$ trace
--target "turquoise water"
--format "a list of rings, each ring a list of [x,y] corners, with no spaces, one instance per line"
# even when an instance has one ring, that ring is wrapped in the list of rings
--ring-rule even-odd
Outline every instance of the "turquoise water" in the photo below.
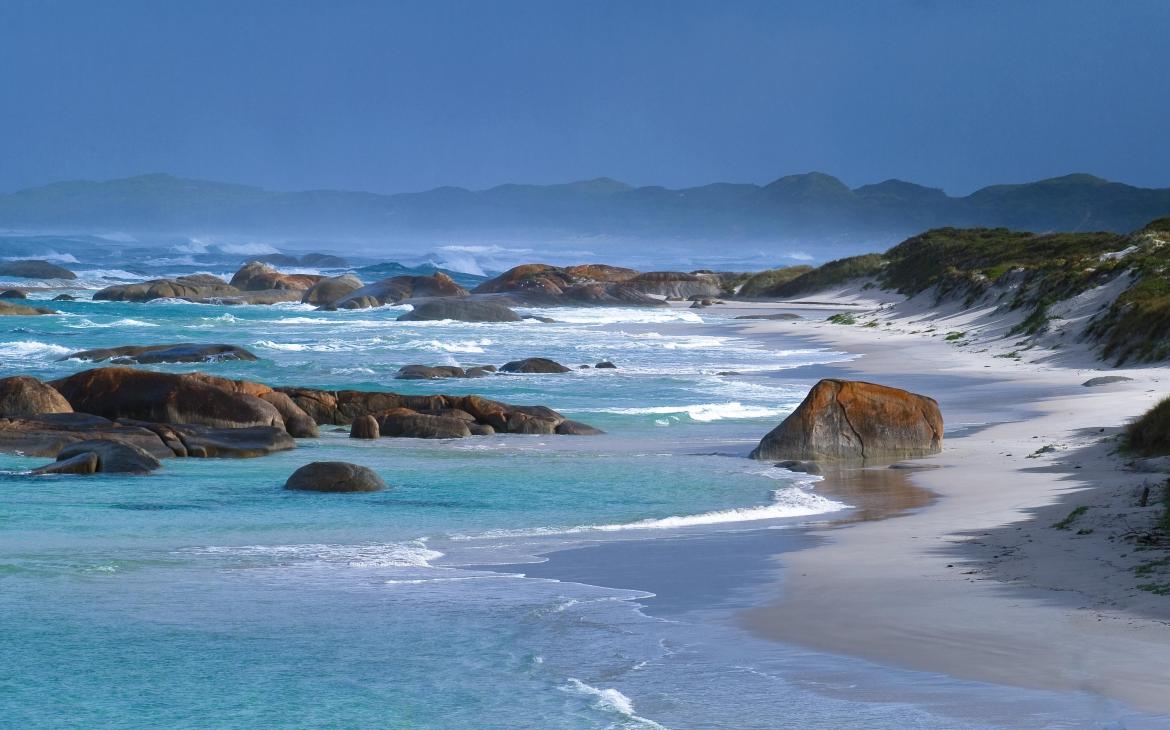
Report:
[[[0,320],[0,370],[55,378],[92,365],[60,357],[90,347],[190,340],[244,345],[262,358],[259,362],[210,364],[200,370],[279,385],[481,394],[513,403],[544,404],[608,431],[601,437],[500,436],[445,442],[385,439],[358,443],[329,428],[293,451],[248,461],[172,459],[150,477],[31,477],[22,472],[46,460],[0,454],[0,727],[604,728],[609,727],[1080,727],[1082,716],[1101,717],[1093,702],[984,688],[932,676],[896,672],[756,641],[711,616],[661,618],[640,610],[646,592],[524,577],[522,567],[493,572],[484,565],[523,562],[537,553],[573,544],[773,527],[787,530],[846,508],[816,494],[814,481],[743,458],[757,440],[800,401],[806,387],[782,377],[741,380],[718,372],[758,373],[846,358],[796,342],[770,346],[735,336],[707,311],[594,309],[531,311],[559,320],[552,324],[397,323],[402,307],[321,314],[303,306],[226,307],[167,302],[136,304],[81,301],[59,304],[62,315]],[[404,363],[491,365],[527,356],[548,356],[570,366],[612,359],[619,370],[576,370],[570,374],[424,382],[391,380]],[[284,492],[283,479],[304,462],[333,459],[368,464],[394,488],[379,494],[323,495]]]

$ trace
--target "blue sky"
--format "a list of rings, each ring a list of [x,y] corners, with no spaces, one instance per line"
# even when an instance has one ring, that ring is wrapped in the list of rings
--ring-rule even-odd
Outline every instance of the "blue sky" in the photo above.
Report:
[[[601,176],[676,187],[719,181],[766,182],[788,173],[822,169],[855,186],[896,176],[962,193],[992,182],[1023,181],[1080,170],[1144,186],[1170,186],[1170,2],[1057,0],[736,2],[641,1],[322,2],[245,0],[192,2],[5,0],[0,5],[0,192],[67,178],[98,179],[153,172],[257,184],[278,189],[339,188],[397,192],[451,185],[481,188],[507,182],[550,183]]]

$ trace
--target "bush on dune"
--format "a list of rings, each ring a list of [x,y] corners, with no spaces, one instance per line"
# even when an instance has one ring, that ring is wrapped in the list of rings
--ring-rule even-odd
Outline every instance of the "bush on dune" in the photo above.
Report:
[[[1170,455],[1170,398],[1165,398],[1129,426],[1126,432],[1126,440],[1128,448],[1139,456],[1157,456]]]
[[[822,290],[847,283],[853,280],[872,277],[879,274],[885,264],[885,258],[880,254],[864,254],[857,256],[849,257],[828,262],[821,266],[774,287],[768,292],[768,296],[783,297],[793,297]]]
[[[744,297],[754,297],[771,296],[771,291],[775,288],[813,270],[813,267],[806,265],[799,265],[785,267],[759,272],[751,276],[744,282],[737,295]]]

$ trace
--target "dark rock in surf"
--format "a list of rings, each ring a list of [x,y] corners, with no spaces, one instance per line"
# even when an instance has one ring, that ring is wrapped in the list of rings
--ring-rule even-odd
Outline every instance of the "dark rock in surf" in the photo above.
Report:
[[[570,420],[566,420],[555,426],[555,433],[559,435],[603,435],[604,431],[580,422]]]
[[[190,363],[197,362],[254,361],[258,359],[255,355],[243,348],[233,345],[221,344],[177,343],[145,346],[127,346],[81,351],[64,356],[59,360],[77,359],[97,362],[108,361],[118,364]]]
[[[514,322],[521,321],[521,317],[513,310],[502,304],[486,301],[469,301],[465,299],[435,299],[415,304],[413,310],[398,317],[398,321],[434,321],[449,320],[469,322]]]
[[[38,474],[51,473],[130,473],[145,474],[156,470],[162,465],[156,457],[134,444],[118,440],[86,440],[72,443],[61,449],[57,455],[58,465],[49,465],[33,472]],[[92,466],[93,472],[86,471]]]
[[[557,374],[570,372],[570,369],[550,359],[537,357],[508,362],[500,368],[500,372],[520,374]]]
[[[27,316],[57,314],[55,310],[44,308],[27,306],[0,301],[0,316]]]
[[[27,295],[24,291],[17,289],[10,289],[8,290],[0,291],[0,298],[7,299],[16,299],[23,300],[27,299]]]
[[[284,486],[287,490],[335,493],[375,492],[387,489],[387,485],[376,472],[366,467],[345,462],[313,462],[299,468],[289,477]]]
[[[77,278],[75,273],[65,268],[43,260],[18,260],[12,261],[0,262],[0,276],[8,276],[26,279],[48,279],[73,280]]]

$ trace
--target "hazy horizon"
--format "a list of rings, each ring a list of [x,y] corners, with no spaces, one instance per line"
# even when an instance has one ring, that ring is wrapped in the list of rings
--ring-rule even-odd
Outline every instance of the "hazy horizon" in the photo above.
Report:
[[[610,176],[636,186],[690,187],[720,181],[765,184],[788,172],[824,170],[853,187],[895,178],[963,195],[991,183],[1037,180],[1082,171],[1141,187],[1167,187],[1170,147],[1164,144],[1162,122],[1170,111],[1170,77],[1163,73],[1164,28],[1170,25],[1170,4],[1141,0],[1120,6],[1103,2],[863,3],[547,2],[389,4],[353,1],[315,7],[262,1],[201,4],[17,2],[0,5],[0,91],[13,102],[0,119],[0,139],[7,140],[0,190],[9,192],[61,180],[106,180],[157,171],[194,179],[229,180],[274,190],[359,190],[388,194],[454,186],[480,190],[507,183],[548,184]]]

